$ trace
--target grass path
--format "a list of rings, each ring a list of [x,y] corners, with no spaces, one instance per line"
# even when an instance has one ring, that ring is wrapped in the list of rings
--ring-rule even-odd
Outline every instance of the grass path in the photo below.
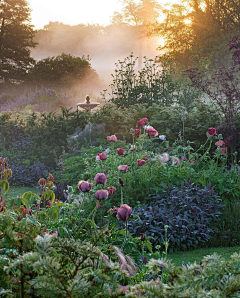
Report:
[[[181,266],[183,261],[186,263],[193,263],[196,261],[197,265],[198,264],[202,261],[203,257],[207,255],[212,255],[214,252],[221,256],[227,260],[231,258],[229,257],[235,252],[240,253],[240,246],[233,246],[235,247],[230,247],[202,248],[186,251],[180,251],[168,254],[168,259],[171,259],[173,263],[177,266]],[[151,255],[155,258],[156,258],[156,254]]]

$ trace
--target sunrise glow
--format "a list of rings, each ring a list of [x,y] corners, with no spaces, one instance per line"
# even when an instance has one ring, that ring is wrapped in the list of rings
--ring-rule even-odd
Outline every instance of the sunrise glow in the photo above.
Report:
[[[117,0],[67,0],[28,0],[29,5],[32,11],[31,13],[32,23],[37,30],[42,28],[51,21],[56,22],[56,21],[71,25],[84,24],[97,24],[105,26],[110,24],[114,11],[121,12],[122,4]],[[178,2],[177,0],[159,0],[158,2],[161,4],[169,3],[172,4]]]

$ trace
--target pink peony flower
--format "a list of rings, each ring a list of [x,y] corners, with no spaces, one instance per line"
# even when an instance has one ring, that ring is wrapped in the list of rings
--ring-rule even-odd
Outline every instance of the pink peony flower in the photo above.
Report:
[[[226,154],[226,148],[225,147],[220,149],[222,153]]]
[[[124,204],[120,206],[120,209],[119,207],[117,213],[116,217],[121,220],[121,221],[125,223],[129,218],[132,212],[132,208],[126,204]]]
[[[147,131],[148,135],[151,136],[155,137],[159,135],[158,134],[157,130],[156,130],[153,128],[149,128]]]
[[[138,166],[142,166],[147,163],[146,162],[145,160],[137,159],[137,164]]]
[[[105,152],[101,153],[98,153],[99,160],[106,160],[107,158],[107,156]]]
[[[128,165],[119,165],[118,168],[118,170],[126,172],[128,171]]]
[[[146,124],[145,123],[143,120],[139,120],[137,123],[138,127],[141,127]]]
[[[103,173],[98,173],[98,175],[97,173],[94,179],[94,180],[96,183],[105,184],[107,183],[107,178],[105,174]]]
[[[86,181],[79,181],[78,185],[78,189],[83,192],[89,192],[91,190],[93,183],[90,183]]]
[[[117,140],[117,139],[116,135],[110,135],[112,136],[108,136],[107,139],[107,140],[111,142],[112,140],[112,142],[116,142]]]
[[[125,151],[125,149],[119,148],[117,150],[118,155],[123,155]]]
[[[224,141],[220,140],[221,141],[218,141],[214,144],[217,146],[223,146],[225,144]]]
[[[99,190],[97,190],[95,194],[96,195],[94,195],[97,200],[104,200],[108,198],[108,191],[103,189]]]
[[[144,118],[140,119],[145,122],[143,123],[146,124],[148,122],[148,118]]]
[[[211,126],[208,130],[209,137],[210,136],[216,136],[217,134],[216,129],[212,127]]]
[[[140,130],[138,129],[134,129],[134,135],[139,136],[140,134]]]
[[[107,187],[107,192],[108,190],[109,195],[113,195],[113,194],[116,190],[117,189],[113,186],[109,187]]]

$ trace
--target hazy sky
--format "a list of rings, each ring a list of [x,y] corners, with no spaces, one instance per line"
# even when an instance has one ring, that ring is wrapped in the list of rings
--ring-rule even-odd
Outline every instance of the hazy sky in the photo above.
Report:
[[[28,0],[29,5],[32,10],[31,16],[32,22],[36,29],[44,28],[42,27],[50,22],[48,21],[58,21],[67,24],[72,25],[76,25],[81,23],[88,24],[92,24],[109,25],[111,17],[115,11],[120,12],[122,7],[121,3],[117,0]],[[176,2],[176,0],[160,0],[158,1],[161,5],[166,2]]]

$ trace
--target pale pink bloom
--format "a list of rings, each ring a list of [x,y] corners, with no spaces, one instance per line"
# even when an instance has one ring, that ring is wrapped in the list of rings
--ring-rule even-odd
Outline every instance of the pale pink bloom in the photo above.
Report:
[[[98,153],[99,160],[106,160],[107,158],[107,156],[105,152],[101,153]]]
[[[121,220],[121,221],[125,223],[129,218],[132,212],[132,208],[126,204],[122,204],[124,205],[121,205],[117,212],[117,213],[116,217]]]
[[[222,148],[220,149],[222,153],[226,154],[226,148]]]
[[[108,136],[107,139],[109,141],[116,142],[117,140],[117,139],[116,135],[110,135],[112,136]]]
[[[107,183],[107,176],[103,173],[98,173],[98,175],[97,173],[94,179],[94,180],[96,183],[105,184]]]
[[[147,163],[146,162],[145,160],[137,159],[137,164],[138,166],[142,166]]]
[[[95,194],[96,195],[94,195],[97,200],[103,200],[108,198],[108,191],[106,190],[100,189],[102,190],[97,190]]]
[[[119,165],[118,168],[118,170],[126,172],[128,171],[128,165]]]
[[[116,190],[117,189],[113,186],[109,187],[107,187],[107,190],[110,195],[114,195],[113,194]]]
[[[157,130],[156,130],[153,128],[149,128],[147,131],[148,135],[151,136],[155,137],[159,135],[158,134]]]
[[[218,141],[214,144],[217,146],[223,146],[225,144],[224,141],[220,140],[221,141]]]
[[[86,181],[79,181],[78,185],[78,189],[83,192],[89,192],[91,190],[93,183],[90,183]]]
[[[118,148],[117,151],[118,155],[123,155],[125,151],[126,150],[122,148]]]

